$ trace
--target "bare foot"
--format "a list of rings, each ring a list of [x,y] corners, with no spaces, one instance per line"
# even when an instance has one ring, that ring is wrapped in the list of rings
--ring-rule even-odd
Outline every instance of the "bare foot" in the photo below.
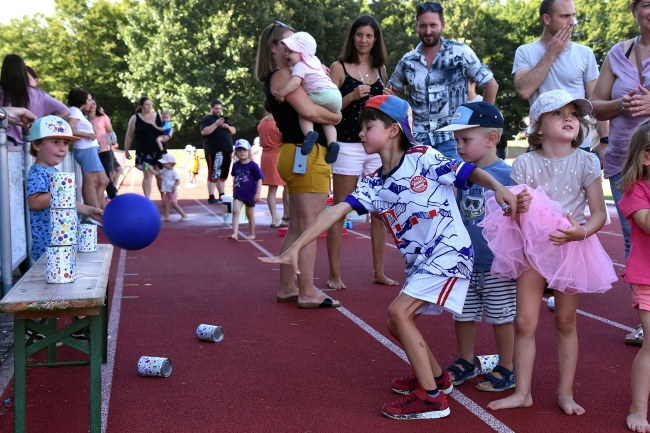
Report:
[[[236,240],[234,241],[238,240],[238,235],[236,234],[232,234],[227,237],[227,238],[231,240]]]
[[[515,394],[505,398],[491,402],[486,407],[491,410],[497,410],[532,406],[533,400],[531,395],[522,396],[515,393]]]
[[[185,216],[182,216],[179,220],[179,221],[183,221],[187,219],[189,217]]]
[[[563,411],[567,415],[581,415],[585,413],[585,410],[574,401],[573,397],[558,397],[558,404]]]
[[[254,235],[256,234],[251,234],[247,236],[246,235],[246,239],[250,240],[254,240],[256,236]]]
[[[278,299],[290,298],[294,298],[297,300],[299,294],[299,290],[296,286],[292,288],[284,290],[283,289],[279,289],[276,295]]]
[[[650,432],[650,425],[646,419],[645,415],[637,413],[631,413],[628,416],[626,421],[628,429],[634,432],[642,432],[640,433]]]
[[[380,284],[390,286],[395,286],[400,284],[397,281],[393,280],[385,275],[383,271],[379,270],[374,272],[374,276],[373,283],[378,284]]]
[[[329,289],[336,290],[342,289],[346,289],[345,285],[340,278],[330,278],[327,283]]]
[[[162,222],[163,221],[167,221],[167,222],[171,220],[168,218],[163,218]]]

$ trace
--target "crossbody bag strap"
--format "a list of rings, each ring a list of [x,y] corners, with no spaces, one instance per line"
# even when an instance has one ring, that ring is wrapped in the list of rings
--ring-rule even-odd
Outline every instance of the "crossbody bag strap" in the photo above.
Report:
[[[635,54],[638,73],[639,79],[641,86],[644,86],[644,81],[641,62],[641,57],[639,45],[639,37],[637,37],[637,42],[635,45]]]

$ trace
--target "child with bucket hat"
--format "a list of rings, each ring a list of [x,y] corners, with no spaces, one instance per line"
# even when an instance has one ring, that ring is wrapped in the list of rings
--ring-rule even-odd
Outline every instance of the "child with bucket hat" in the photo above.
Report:
[[[46,250],[49,245],[51,228],[50,219],[50,190],[51,186],[50,173],[58,173],[57,166],[65,159],[68,153],[68,146],[71,141],[78,141],[78,137],[73,136],[72,129],[66,121],[57,116],[51,115],[37,119],[30,128],[31,145],[29,152],[36,159],[28,174],[26,184],[26,194],[29,211],[30,225],[32,238],[31,253],[31,258],[36,261]],[[96,221],[101,221],[103,213],[102,209],[89,206],[77,201],[76,206],[78,214],[87,216]]]
[[[492,275],[517,279],[516,327],[514,364],[517,370],[517,382],[514,394],[487,405],[492,410],[531,406],[533,402],[531,384],[535,355],[535,337],[540,306],[546,284],[555,291],[555,323],[560,374],[557,395],[558,406],[568,415],[580,415],[586,411],[574,401],[573,386],[578,356],[576,312],[580,293],[602,293],[610,289],[617,278],[611,260],[595,235],[605,224],[607,212],[602,189],[600,163],[596,155],[578,149],[583,142],[588,123],[585,118],[593,111],[589,100],[573,97],[565,90],[554,90],[541,94],[530,109],[530,134],[528,139],[533,151],[520,156],[513,162],[511,176],[515,186],[510,189],[520,196],[519,217],[516,222],[502,216],[498,205],[491,199],[487,200],[484,220],[480,224],[483,228],[483,234],[495,256],[491,269]],[[588,204],[591,216],[588,221],[583,214]]]
[[[277,91],[273,94],[279,102],[283,102],[286,96],[296,90],[299,86],[303,87],[314,104],[319,105],[335,113],[340,113],[342,106],[342,98],[339,89],[322,69],[320,60],[315,56],[317,45],[313,37],[305,32],[298,32],[280,41],[290,51],[288,57],[290,65],[293,66],[292,76],[282,89]],[[340,146],[337,142],[337,132],[335,126],[323,124],[323,129],[328,145],[325,161],[329,164],[334,163],[337,159]],[[301,153],[307,156],[311,151],[318,138],[318,134],[314,130],[313,122],[299,116],[300,126],[305,138],[301,148]]]
[[[341,203],[323,211],[297,241],[279,257],[259,259],[268,263],[290,264],[298,274],[298,252],[352,210],[360,214],[375,212],[379,214],[406,263],[406,281],[403,289],[388,309],[389,320],[388,330],[402,345],[416,374],[393,380],[393,389],[409,395],[397,401],[384,405],[382,411],[385,416],[401,420],[442,418],[450,414],[446,395],[453,390],[449,374],[440,367],[415,324],[414,319],[420,314],[439,314],[445,309],[457,313],[461,312],[469,285],[473,260],[473,251],[471,241],[461,219],[455,199],[453,186],[461,189],[477,184],[493,190],[499,202],[512,207],[516,212],[517,198],[488,173],[472,164],[448,159],[430,146],[417,146],[412,133],[412,111],[407,102],[395,96],[382,95],[369,98],[359,117],[362,128],[360,138],[365,151],[370,154],[379,153],[383,167],[373,174],[360,179],[354,192]],[[302,308],[332,307],[333,301],[328,298],[319,306],[306,305]]]
[[[152,165],[148,169],[155,175],[162,175],[163,179],[161,187],[161,193],[163,193],[163,221],[170,221],[169,216],[169,209],[170,205],[182,216],[178,221],[183,221],[187,219],[187,216],[178,203],[178,193],[177,189],[180,183],[180,179],[178,174],[174,168],[176,164],[176,159],[171,153],[166,153],[157,161],[162,164],[163,168],[160,170]]]

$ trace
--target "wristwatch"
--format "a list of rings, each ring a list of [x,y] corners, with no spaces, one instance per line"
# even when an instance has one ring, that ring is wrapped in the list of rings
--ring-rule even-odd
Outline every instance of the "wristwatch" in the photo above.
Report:
[[[600,137],[600,138],[599,142],[602,143],[608,144],[609,142],[609,137],[607,136],[603,137]]]

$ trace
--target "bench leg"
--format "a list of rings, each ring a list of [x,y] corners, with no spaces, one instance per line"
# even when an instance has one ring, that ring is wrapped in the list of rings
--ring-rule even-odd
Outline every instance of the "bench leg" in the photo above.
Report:
[[[101,433],[101,368],[103,340],[102,335],[101,315],[89,316],[90,320],[90,412],[90,433]]]
[[[56,353],[56,341],[47,347],[47,363],[55,363],[57,358]],[[50,318],[46,320],[46,325],[50,329],[50,333],[53,333],[57,331],[57,326],[58,318]]]
[[[14,319],[14,348],[15,352],[14,367],[14,432],[19,433],[24,433],[26,427],[25,422],[26,402],[25,398],[26,392],[26,372],[25,325],[25,319]]]

